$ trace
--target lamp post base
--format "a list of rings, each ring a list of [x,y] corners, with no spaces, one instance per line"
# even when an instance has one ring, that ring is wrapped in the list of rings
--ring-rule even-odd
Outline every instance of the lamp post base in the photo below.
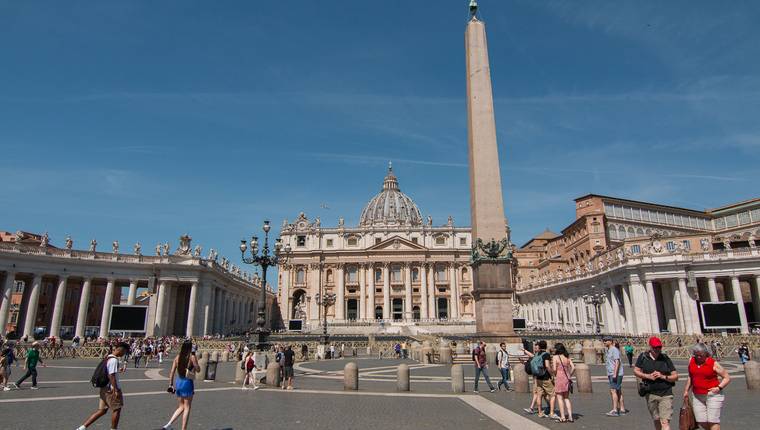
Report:
[[[329,338],[330,338],[329,334],[325,333],[321,334],[323,335],[320,335],[320,341],[322,345],[329,345]]]
[[[268,351],[271,345],[268,341],[269,331],[265,329],[257,328],[255,332],[251,335],[253,349],[260,351]]]

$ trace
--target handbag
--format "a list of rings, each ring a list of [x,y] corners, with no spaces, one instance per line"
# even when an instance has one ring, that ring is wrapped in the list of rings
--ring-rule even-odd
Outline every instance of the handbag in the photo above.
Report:
[[[698,428],[695,418],[694,414],[689,401],[685,400],[680,410],[679,415],[679,430],[694,430]]]
[[[643,381],[639,381],[638,384],[638,392],[639,396],[644,397],[649,394],[649,388],[648,383],[647,383]]]

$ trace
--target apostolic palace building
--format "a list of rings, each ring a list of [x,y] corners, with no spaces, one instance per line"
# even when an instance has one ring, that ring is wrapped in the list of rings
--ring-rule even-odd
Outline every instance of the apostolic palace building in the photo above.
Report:
[[[760,252],[755,239],[760,236],[760,198],[702,211],[597,195],[586,195],[575,200],[576,219],[559,234],[546,231],[532,239],[515,252],[518,263],[517,281],[521,315],[537,328],[575,332],[594,332],[598,321],[600,331],[607,333],[638,334],[666,332],[684,334],[703,333],[700,302],[737,301],[742,332],[748,332],[751,323],[760,323]],[[592,296],[601,299],[599,304],[592,303]]]
[[[155,255],[143,255],[139,242],[128,252],[120,252],[118,241],[112,243],[110,252],[97,251],[97,241],[91,240],[88,250],[74,250],[72,238],[67,238],[64,249],[51,245],[47,236],[19,231],[15,233],[0,232],[0,270],[2,274],[2,291],[0,307],[0,331],[30,338],[52,335],[65,338],[80,336],[104,337],[109,334],[111,304],[147,305],[146,335],[176,335],[197,336],[241,332],[252,327],[260,292],[260,280],[232,265],[226,258],[219,259],[213,248],[206,257],[201,257],[201,246],[191,247],[191,237],[183,235],[175,252],[168,243],[156,245]],[[270,290],[268,294],[268,307],[273,311],[274,295]]]

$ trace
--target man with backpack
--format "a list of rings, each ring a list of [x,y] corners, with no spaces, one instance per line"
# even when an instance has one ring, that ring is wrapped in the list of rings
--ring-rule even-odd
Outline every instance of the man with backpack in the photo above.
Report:
[[[501,386],[503,385],[507,391],[512,391],[508,383],[510,377],[509,374],[510,368],[509,359],[509,355],[506,349],[505,343],[503,341],[500,345],[500,348],[497,352],[497,356],[496,363],[498,367],[501,374],[501,379],[497,385],[498,389],[501,390]]]
[[[474,393],[479,393],[478,386],[481,373],[482,374],[492,393],[496,390],[491,382],[487,371],[486,346],[485,342],[480,341],[473,351],[472,357],[475,367],[475,380]]]
[[[538,351],[530,360],[529,365],[531,372],[536,384],[535,391],[538,395],[539,399],[544,396],[549,399],[549,418],[554,419],[560,418],[555,413],[555,400],[554,381],[549,370],[551,365],[551,356],[546,350],[548,345],[544,339],[537,342]],[[540,401],[539,403],[539,417],[544,417],[546,416],[540,408]]]
[[[125,355],[129,350],[129,345],[123,341],[117,344],[112,353],[107,356],[96,368],[91,380],[94,387],[99,388],[100,392],[100,402],[98,410],[91,415],[77,430],[84,430],[108,412],[109,408],[111,411],[111,430],[118,429],[121,410],[124,404],[123,397],[119,380],[119,359]]]

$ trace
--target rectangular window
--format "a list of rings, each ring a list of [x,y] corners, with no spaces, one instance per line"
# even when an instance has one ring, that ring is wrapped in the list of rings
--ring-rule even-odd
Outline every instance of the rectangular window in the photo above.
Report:
[[[467,244],[466,238],[462,237],[464,238],[460,238],[460,242],[459,240],[460,246],[466,246]]]
[[[650,213],[648,210],[644,209],[641,210],[642,216],[642,220],[649,222],[650,220]]]
[[[619,218],[622,218],[623,216],[623,210],[621,206],[617,205],[615,205],[614,208],[614,215]]]
[[[435,276],[437,281],[441,282],[445,282],[447,279],[447,271],[445,266],[439,265],[435,267]]]
[[[750,212],[752,221],[755,222],[760,222],[760,209],[755,209]]]
[[[640,245],[632,245],[631,248],[631,252],[634,254],[638,254],[641,252]]]
[[[668,223],[667,222],[666,216],[664,212],[657,212],[657,221],[662,224]]]
[[[378,270],[380,269],[376,270],[375,271],[375,281],[378,282],[382,282],[382,270]]]
[[[623,207],[623,215],[625,219],[632,219],[631,207]]]
[[[637,220],[641,220],[641,212],[639,208],[633,208],[631,209],[632,215],[632,219]]]
[[[354,283],[358,282],[357,269],[356,267],[349,267],[347,270],[347,281],[350,283]]]
[[[445,237],[443,236],[439,236],[435,238],[435,244],[438,245],[445,245]]]
[[[739,225],[742,225],[750,223],[750,216],[749,212],[742,212],[738,214],[739,220]]]
[[[689,249],[690,251],[690,241],[688,240],[683,240],[682,244],[684,249],[688,251]]]
[[[606,215],[610,216],[614,216],[614,209],[612,204],[606,203],[604,205],[604,210]]]
[[[412,281],[415,282],[419,282],[420,279],[419,274],[419,270],[417,269],[413,269],[411,273],[412,275]]]
[[[300,235],[298,236],[297,237],[297,246],[300,247],[304,247],[306,244],[306,236]]]
[[[669,241],[666,243],[666,247],[668,251],[675,251],[676,247],[674,242],[673,241]]]
[[[326,239],[326,246],[329,247],[333,247],[333,239]]]
[[[417,244],[418,242],[418,238],[416,237],[412,237],[411,239],[412,243]]]
[[[669,213],[666,213],[666,223],[672,225],[674,225],[674,219],[673,214]]]
[[[402,282],[401,267],[399,266],[392,266],[391,271],[391,278],[392,282]]]
[[[357,246],[358,242],[358,239],[355,237],[349,237],[347,241],[348,246]]]
[[[734,215],[730,215],[725,217],[726,219],[726,226],[730,228],[730,227],[734,227],[737,226],[737,218],[735,214]]]

